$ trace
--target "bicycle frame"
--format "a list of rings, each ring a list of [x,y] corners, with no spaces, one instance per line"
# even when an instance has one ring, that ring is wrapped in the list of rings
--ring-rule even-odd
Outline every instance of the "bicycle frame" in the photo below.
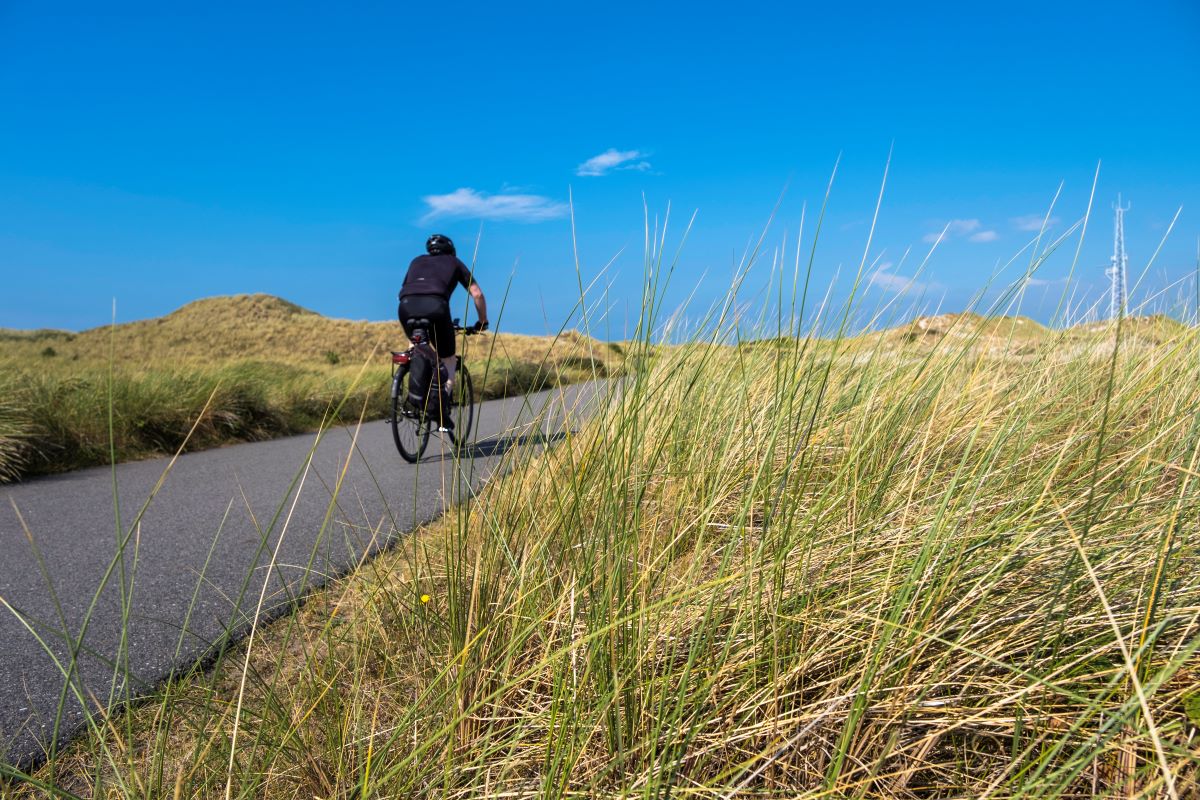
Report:
[[[456,402],[456,396],[442,395],[450,401],[448,405],[443,401],[439,408],[449,415],[454,408],[465,409],[465,418],[455,415],[459,425],[455,426],[451,421],[431,418],[422,409],[414,407],[407,393],[401,396],[401,382],[410,369],[416,347],[429,347],[426,327],[413,325],[410,347],[402,351],[392,351],[391,388],[392,430],[397,447],[402,457],[410,463],[416,463],[423,453],[431,430],[444,431],[458,447],[458,436],[469,437],[473,430],[476,403],[472,383],[464,358],[459,357],[455,390],[465,392],[465,403]],[[402,439],[400,419],[408,420],[405,424],[415,426],[410,432],[416,439],[407,446]],[[445,392],[446,369],[439,356],[436,360],[437,379]],[[462,328],[456,318],[453,322],[455,334],[474,335],[478,330]]]

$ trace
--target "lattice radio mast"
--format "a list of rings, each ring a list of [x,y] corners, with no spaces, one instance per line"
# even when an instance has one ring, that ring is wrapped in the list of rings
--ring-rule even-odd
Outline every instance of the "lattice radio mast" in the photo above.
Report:
[[[1114,250],[1110,267],[1106,271],[1106,275],[1111,279],[1110,303],[1110,318],[1116,319],[1125,312],[1127,304],[1127,258],[1125,246],[1123,216],[1129,206],[1122,207],[1119,195],[1115,210],[1114,237]]]

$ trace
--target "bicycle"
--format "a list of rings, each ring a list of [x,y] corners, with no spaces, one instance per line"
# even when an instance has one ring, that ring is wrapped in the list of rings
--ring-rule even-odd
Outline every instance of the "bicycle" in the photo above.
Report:
[[[432,325],[428,319],[412,319],[412,345],[405,351],[392,351],[392,380],[390,404],[390,420],[395,444],[402,458],[409,463],[417,463],[424,453],[433,428],[448,435],[453,446],[468,441],[474,423],[475,403],[472,379],[461,354],[447,410],[442,402],[431,396],[419,407],[412,402],[409,395],[410,366],[414,351],[419,347],[429,347],[427,332]],[[481,332],[474,328],[463,328],[455,318],[452,325],[455,333],[470,336]],[[446,375],[443,365],[438,361],[438,392],[445,383]],[[454,427],[444,426],[439,416],[445,412]],[[430,408],[435,402],[440,408]]]

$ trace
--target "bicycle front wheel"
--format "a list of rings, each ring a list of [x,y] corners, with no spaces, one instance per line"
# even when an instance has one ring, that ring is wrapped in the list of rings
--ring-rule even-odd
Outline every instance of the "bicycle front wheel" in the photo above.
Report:
[[[454,422],[455,440],[461,444],[469,443],[475,420],[475,399],[471,377],[464,363],[460,361],[451,394],[451,417]]]
[[[410,463],[416,463],[424,453],[430,435],[429,424],[425,417],[411,408],[407,402],[409,375],[408,367],[404,367],[398,370],[393,380],[391,399],[391,426],[396,447],[404,460]]]

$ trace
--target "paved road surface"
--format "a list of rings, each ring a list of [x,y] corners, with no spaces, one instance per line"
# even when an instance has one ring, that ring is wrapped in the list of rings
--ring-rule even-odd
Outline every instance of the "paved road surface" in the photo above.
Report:
[[[442,456],[438,436],[432,436],[426,460],[417,466],[405,464],[396,453],[386,421],[363,424],[332,514],[323,528],[335,484],[351,453],[355,427],[328,430],[305,472],[314,434],[187,454],[179,458],[135,527],[134,522],[166,468],[167,458],[131,463],[116,468],[122,531],[134,531],[120,560],[111,469],[97,468],[0,488],[0,596],[13,610],[0,603],[0,760],[27,766],[45,757],[65,679],[54,658],[67,665],[71,640],[77,640],[89,605],[95,605],[77,670],[86,696],[110,697],[114,657],[120,652],[122,605],[130,609],[126,630],[130,687],[140,692],[211,652],[215,642],[243,635],[259,599],[273,550],[283,537],[267,591],[267,608],[283,609],[291,597],[345,571],[365,553],[387,546],[396,536],[440,515],[467,484],[478,488],[514,443],[552,439],[604,391],[602,382],[482,404],[471,457],[459,463]],[[68,694],[59,737],[61,742],[83,724],[82,707]],[[22,614],[46,643],[45,648],[18,618]],[[546,409],[550,409],[540,427],[529,422]]]

